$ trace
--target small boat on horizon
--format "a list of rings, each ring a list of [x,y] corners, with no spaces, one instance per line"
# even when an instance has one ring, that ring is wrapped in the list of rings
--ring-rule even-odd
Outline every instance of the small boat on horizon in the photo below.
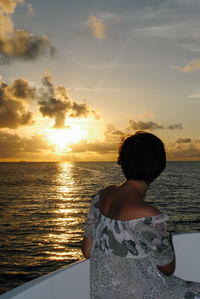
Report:
[[[33,299],[37,298],[42,299],[90,299],[89,290],[89,260],[82,260],[57,270],[28,282],[5,293],[0,295],[0,299],[6,299],[10,298],[17,299]],[[176,269],[174,275],[186,280],[200,282],[200,233],[188,233],[184,234],[178,234],[173,236],[173,241],[176,254]]]

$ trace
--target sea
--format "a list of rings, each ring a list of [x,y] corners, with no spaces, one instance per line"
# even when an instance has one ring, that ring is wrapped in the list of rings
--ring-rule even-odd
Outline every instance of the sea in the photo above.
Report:
[[[23,162],[16,163],[0,163],[0,294],[5,292],[26,282],[40,276],[82,259],[81,246],[83,235],[83,226],[89,208],[92,195],[105,186],[112,184],[119,184],[123,182],[124,178],[120,168],[115,162],[108,162],[52,163],[42,162],[35,163]],[[168,229],[174,234],[200,231],[200,161],[198,162],[168,162],[165,172],[150,186],[145,200],[169,215]]]

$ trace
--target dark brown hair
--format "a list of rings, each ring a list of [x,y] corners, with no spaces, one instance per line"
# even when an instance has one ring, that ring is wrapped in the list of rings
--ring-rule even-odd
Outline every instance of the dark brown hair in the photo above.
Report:
[[[162,173],[166,166],[166,155],[164,145],[162,141],[158,137],[153,134],[141,131],[139,131],[133,135],[123,138],[119,149],[118,164],[121,165],[123,173],[127,179],[131,179],[139,181],[143,181],[147,183],[150,183],[158,177]]]

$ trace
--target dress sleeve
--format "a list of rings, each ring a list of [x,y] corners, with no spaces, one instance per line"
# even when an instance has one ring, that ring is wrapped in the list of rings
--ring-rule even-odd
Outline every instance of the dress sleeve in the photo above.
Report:
[[[141,223],[139,228],[140,230],[141,241],[146,245],[147,251],[153,259],[157,265],[158,266],[163,266],[167,265],[173,260],[174,256],[174,252],[170,243],[169,238],[169,234],[167,230],[167,226],[166,221],[168,220],[168,216],[164,214],[160,214],[160,215],[145,218],[145,220],[142,224]]]
[[[83,228],[84,228],[84,232],[85,236],[89,237],[93,237],[93,235],[96,223],[99,217],[99,211],[98,204],[101,190],[93,196],[92,197],[91,203],[89,211],[87,215],[86,221]]]

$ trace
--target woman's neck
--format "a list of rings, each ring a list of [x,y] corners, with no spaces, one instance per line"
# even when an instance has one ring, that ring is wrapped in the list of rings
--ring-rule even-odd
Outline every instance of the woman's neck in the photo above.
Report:
[[[134,190],[134,192],[137,192],[139,197],[142,199],[145,197],[147,190],[149,186],[149,184],[147,184],[143,181],[138,181],[130,179],[128,180],[127,180],[120,186],[123,187],[128,191],[130,191],[130,192]]]

